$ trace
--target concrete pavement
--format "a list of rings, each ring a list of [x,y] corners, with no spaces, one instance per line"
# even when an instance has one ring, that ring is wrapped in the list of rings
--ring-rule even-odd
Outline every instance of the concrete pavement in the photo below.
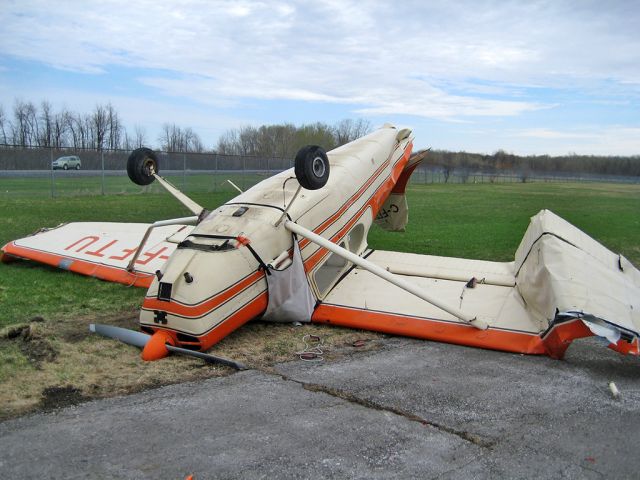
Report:
[[[169,386],[125,397],[90,402],[55,412],[24,417],[0,424],[0,470],[2,478],[155,478],[182,479],[193,473],[195,480],[217,478],[637,478],[640,465],[637,451],[640,438],[640,365],[637,358],[625,358],[598,345],[594,338],[573,344],[565,361],[495,352],[408,339],[387,338],[379,350],[352,354],[333,362],[313,363],[294,361],[277,365],[274,372],[247,371],[201,382]],[[614,400],[606,384],[613,379],[623,394]]]

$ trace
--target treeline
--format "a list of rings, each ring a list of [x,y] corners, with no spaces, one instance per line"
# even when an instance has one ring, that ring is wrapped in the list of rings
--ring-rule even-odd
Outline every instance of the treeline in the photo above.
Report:
[[[508,172],[519,176],[524,181],[535,173],[548,173],[553,172],[571,174],[578,173],[602,175],[640,176],[640,155],[630,156],[600,156],[571,154],[560,156],[539,155],[529,156],[520,156],[500,150],[490,155],[464,152],[455,152],[439,150],[434,150],[429,153],[425,160],[426,165],[440,168],[444,172],[445,180],[453,173],[462,177],[475,173],[484,173],[488,174]]]
[[[151,140],[142,126],[136,125],[131,132],[124,125],[120,116],[111,103],[99,104],[89,113],[74,112],[64,108],[55,112],[50,102],[44,100],[40,104],[16,99],[11,110],[7,111],[0,104],[0,144],[22,147],[65,148],[97,150],[129,150],[155,143],[162,151],[197,153],[208,151],[214,153],[289,158],[293,157],[301,146],[309,144],[320,144],[328,150],[356,139],[370,132],[372,128],[367,120],[344,120],[332,126],[320,122],[299,127],[292,124],[272,125],[256,127],[248,126],[228,130],[220,138],[216,148],[206,149],[199,135],[191,128],[167,123],[163,124],[156,143]]]
[[[98,104],[91,113],[72,112],[66,109],[55,111],[49,101],[42,101],[38,106],[31,101],[16,100],[10,113],[5,112],[4,107],[0,104],[0,143],[22,147],[67,148],[98,150],[96,151],[121,149],[130,150],[150,143],[145,128],[136,125],[132,132],[126,129],[118,113],[110,102],[104,105]],[[188,127],[183,128],[174,124],[165,123],[157,140],[163,150],[182,152],[204,152],[204,147],[198,134]]]
[[[298,127],[292,124],[272,125],[264,125],[259,127],[247,126],[229,130],[220,137],[217,145],[216,152],[221,154],[244,155],[252,155],[266,157],[293,158],[301,147],[311,144],[320,145],[327,150],[343,145],[371,132],[371,126],[369,122],[361,119],[357,120],[345,119],[333,126],[319,122]]]
[[[370,132],[371,128],[369,121],[345,119],[334,125],[319,122],[300,126],[291,124],[246,126],[228,130],[220,137],[214,149],[206,149],[200,137],[193,129],[168,123],[163,124],[155,143],[151,140],[142,126],[136,125],[131,132],[125,128],[120,116],[111,103],[96,106],[90,113],[73,112],[66,109],[55,111],[50,103],[46,100],[37,105],[30,101],[16,100],[11,110],[7,112],[0,104],[0,143],[22,147],[67,148],[97,150],[130,150],[143,146],[158,145],[163,151],[197,153],[208,152],[232,155],[247,155],[260,157],[293,158],[302,146],[310,144],[320,145],[329,150],[354,140]],[[539,155],[533,156],[520,156],[500,150],[490,155],[464,152],[434,150],[426,157],[425,164],[443,170],[446,180],[452,173],[462,177],[475,173],[502,173],[517,174],[524,181],[536,172],[580,173],[600,175],[640,176],[640,156],[591,156],[572,154],[560,156]]]

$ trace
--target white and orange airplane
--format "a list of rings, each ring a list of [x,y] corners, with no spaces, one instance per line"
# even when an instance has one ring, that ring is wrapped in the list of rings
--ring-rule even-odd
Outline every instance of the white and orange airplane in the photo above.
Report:
[[[142,347],[144,360],[160,359],[171,351],[196,355],[213,361],[221,360],[203,353],[245,323],[254,319],[324,323],[504,351],[562,357],[573,339],[594,335],[606,338],[609,347],[621,353],[639,355],[640,315],[640,273],[624,256],[615,254],[547,209],[534,216],[512,262],[495,262],[370,250],[366,238],[373,221],[390,230],[403,230],[409,218],[404,187],[426,152],[412,155],[412,131],[387,125],[375,132],[327,153],[317,146],[304,147],[296,156],[295,166],[261,182],[211,212],[206,210],[160,177],[157,156],[147,148],[132,152],[127,167],[130,178],[141,186],[158,181],[192,212],[193,216],[144,224],[106,223],[69,223],[4,245],[4,261],[17,257],[120,283],[148,288],[140,314],[141,333],[97,324],[92,330]],[[239,367],[235,362],[222,359],[223,363]]]

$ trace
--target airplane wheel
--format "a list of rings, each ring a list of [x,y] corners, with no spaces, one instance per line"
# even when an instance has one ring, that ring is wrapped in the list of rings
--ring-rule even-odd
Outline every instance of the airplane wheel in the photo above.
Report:
[[[309,190],[314,190],[322,188],[328,182],[330,168],[328,158],[324,150],[320,146],[308,145],[299,150],[295,159],[295,175],[302,187]]]
[[[152,183],[155,179],[152,174],[159,172],[157,156],[151,149],[144,147],[134,150],[130,155],[127,162],[127,172],[130,179],[135,183],[143,186]]]

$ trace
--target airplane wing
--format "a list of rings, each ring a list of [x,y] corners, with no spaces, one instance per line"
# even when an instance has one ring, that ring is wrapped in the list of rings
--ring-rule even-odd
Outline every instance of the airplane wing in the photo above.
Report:
[[[186,225],[176,225],[162,226],[152,229],[143,249],[135,263],[133,271],[128,271],[127,267],[150,224],[131,223],[87,222],[66,224],[50,229],[44,229],[33,235],[10,242],[2,247],[4,263],[15,258],[31,260],[107,281],[142,287],[149,287],[155,271],[160,269],[169,256],[194,227]]]
[[[560,359],[573,339],[595,335],[606,338],[611,348],[622,353],[639,354],[638,341],[640,330],[640,272],[623,257],[613,253],[564,220],[548,211],[543,211],[534,217],[516,254],[514,262],[505,263],[382,251],[369,251],[367,260],[414,283],[445,302],[489,324],[487,331],[478,329],[361,268],[353,268],[322,301],[311,320],[317,323],[327,323],[464,345],[528,354],[546,354]]]

